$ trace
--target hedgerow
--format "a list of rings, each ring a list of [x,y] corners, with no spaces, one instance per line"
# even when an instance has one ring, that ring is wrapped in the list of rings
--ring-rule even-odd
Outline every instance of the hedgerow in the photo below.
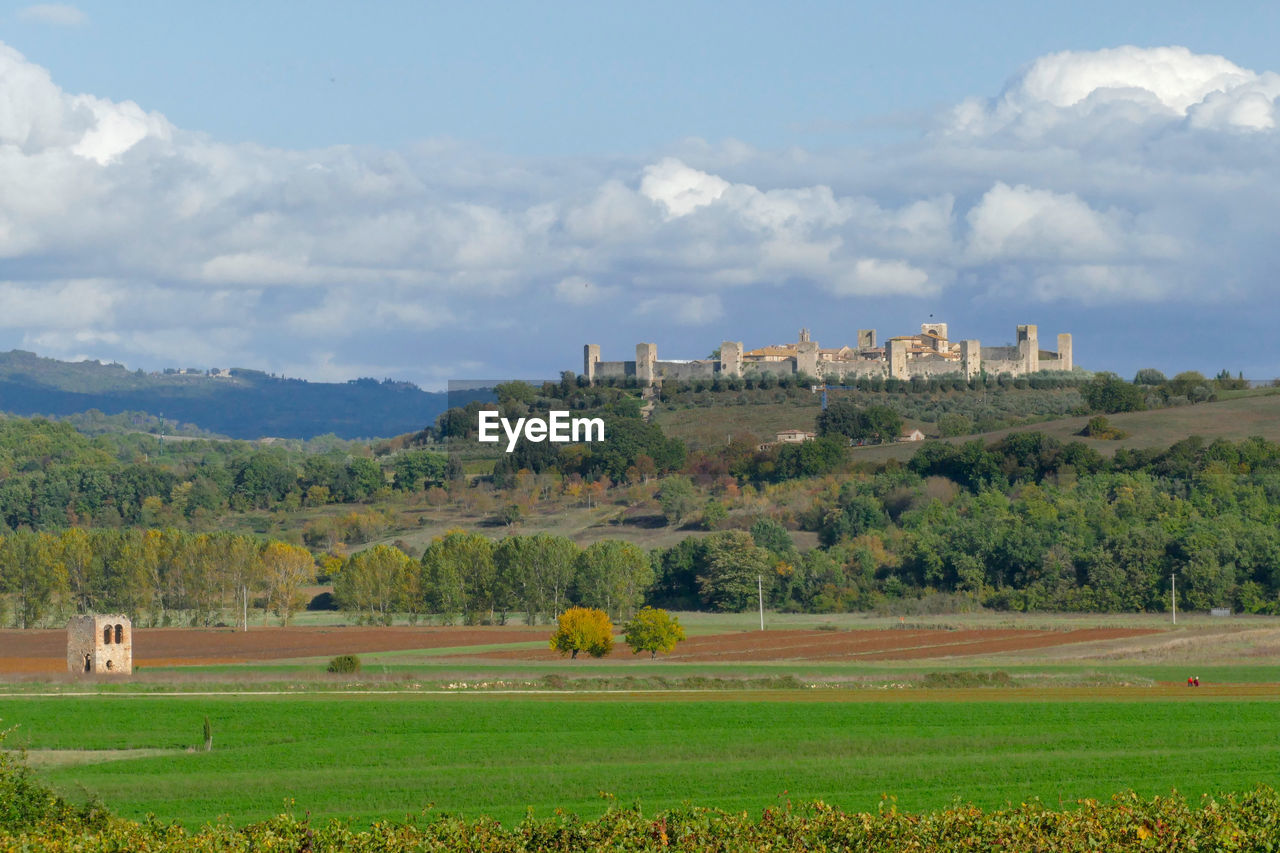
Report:
[[[240,828],[227,824],[208,825],[194,832],[154,818],[139,822],[110,818],[99,809],[76,809],[39,786],[19,762],[0,759],[0,851],[41,850],[49,853],[136,850],[156,851],[494,851],[632,851],[649,850],[756,851],[760,850],[921,851],[1031,850],[1039,851],[1204,850],[1271,851],[1280,843],[1280,794],[1268,787],[1191,802],[1176,794],[1145,799],[1129,791],[1106,802],[1082,800],[1073,808],[1059,810],[1034,802],[988,811],[966,804],[927,814],[900,813],[888,799],[876,813],[845,812],[819,801],[795,807],[767,808],[760,816],[689,806],[645,816],[640,807],[614,807],[593,821],[562,813],[546,819],[530,816],[510,829],[489,818],[470,820],[426,813],[402,823],[380,822],[363,831],[338,820],[321,825],[288,813]]]

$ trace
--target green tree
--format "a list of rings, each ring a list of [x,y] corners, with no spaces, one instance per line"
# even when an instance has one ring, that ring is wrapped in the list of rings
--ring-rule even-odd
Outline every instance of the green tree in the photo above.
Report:
[[[371,623],[390,624],[396,611],[415,611],[419,609],[421,598],[419,588],[420,574],[411,558],[398,548],[385,545],[377,545],[351,556],[336,577],[334,584],[334,594],[339,606],[344,610],[360,613]]]
[[[575,660],[580,651],[585,651],[593,657],[603,657],[611,652],[613,645],[613,627],[607,614],[601,610],[579,607],[571,607],[559,616],[557,629],[550,638],[550,647],[564,655],[568,654]]]
[[[685,475],[672,475],[662,481],[658,497],[660,505],[668,524],[672,526],[677,526],[695,510],[696,506],[695,490],[692,481]]]
[[[494,562],[499,581],[509,590],[513,605],[525,611],[527,624],[534,625],[539,617],[545,615],[558,616],[566,601],[569,588],[573,585],[579,548],[571,539],[543,533],[530,536],[509,536],[500,541],[494,550]]]
[[[685,633],[677,618],[671,616],[667,611],[646,606],[636,613],[634,617],[624,625],[625,641],[635,655],[645,651],[650,652],[652,660],[660,652],[666,654],[673,650],[677,643],[685,639]]]
[[[447,621],[462,613],[474,622],[481,611],[489,610],[490,617],[502,602],[494,564],[494,543],[485,536],[460,530],[451,530],[431,541],[422,558],[423,571],[422,589],[428,611],[440,614]]]
[[[971,434],[974,430],[974,421],[968,416],[957,413],[949,412],[939,416],[937,422],[939,432],[942,437],[951,437]]]
[[[903,420],[894,410],[886,406],[874,405],[863,408],[849,400],[839,400],[830,404],[817,418],[817,429],[821,436],[843,436],[853,441],[877,444],[894,442],[902,432]]]
[[[1184,371],[1175,375],[1168,383],[1170,394],[1177,396],[1189,396],[1194,388],[1201,386],[1207,386],[1208,381],[1204,375],[1197,371]]]
[[[755,544],[767,550],[775,556],[780,558],[793,556],[795,551],[794,543],[790,534],[782,524],[774,519],[766,516],[761,516],[754,521],[749,531]]]
[[[640,605],[653,582],[653,569],[649,558],[642,549],[631,543],[617,540],[601,540],[584,549],[578,557],[575,584],[578,602],[583,605],[598,608],[620,616],[629,614]]]
[[[1094,411],[1109,414],[1128,411],[1136,411],[1144,408],[1143,393],[1138,386],[1128,383],[1113,373],[1102,372],[1096,375],[1092,381],[1081,388],[1081,393],[1090,409]]]
[[[702,523],[704,528],[708,530],[715,530],[723,523],[728,516],[727,510],[724,504],[718,500],[711,498],[706,504],[703,509],[702,516]]]
[[[745,531],[725,531],[706,538],[707,562],[704,573],[697,578],[702,601],[713,609],[723,611],[742,611],[748,609],[756,598],[758,577],[771,581],[773,561],[768,551],[756,545],[750,534]]]

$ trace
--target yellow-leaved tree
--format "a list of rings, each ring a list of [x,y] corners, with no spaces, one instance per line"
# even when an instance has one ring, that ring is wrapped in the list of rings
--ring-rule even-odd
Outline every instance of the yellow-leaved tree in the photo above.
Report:
[[[580,651],[585,651],[593,657],[603,657],[611,652],[613,645],[613,626],[605,612],[597,609],[578,607],[571,607],[559,616],[557,629],[550,639],[550,647],[564,655],[568,654],[575,659]]]
[[[288,624],[295,612],[306,604],[302,587],[315,582],[316,570],[314,559],[308,550],[280,542],[271,542],[262,549],[261,560],[266,590],[267,607],[281,619],[283,624]]]

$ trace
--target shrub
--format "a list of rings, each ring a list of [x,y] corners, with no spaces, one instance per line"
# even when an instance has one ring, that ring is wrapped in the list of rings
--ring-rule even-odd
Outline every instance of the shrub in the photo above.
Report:
[[[1079,435],[1104,440],[1118,440],[1128,436],[1127,432],[1111,425],[1105,416],[1098,415],[1091,418],[1084,429],[1080,431]]]
[[[929,688],[1011,687],[1013,683],[1010,675],[1004,671],[981,672],[961,671],[927,672],[922,679],[922,686]]]
[[[358,673],[361,669],[361,662],[358,656],[348,654],[334,657],[329,663],[326,670],[331,673],[344,674]]]

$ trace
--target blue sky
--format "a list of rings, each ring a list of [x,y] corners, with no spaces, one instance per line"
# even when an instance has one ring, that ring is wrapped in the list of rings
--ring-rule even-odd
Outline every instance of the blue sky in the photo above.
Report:
[[[1019,3],[745,4],[87,3],[0,6],[0,348],[122,361],[131,366],[252,366],[320,380],[389,375],[434,387],[471,376],[548,375],[580,364],[582,342],[601,343],[606,358],[628,358],[638,340],[657,341],[662,357],[702,357],[726,337],[754,346],[793,339],[802,324],[825,346],[850,342],[859,326],[902,334],[933,316],[950,322],[953,335],[1006,344],[1018,322],[1075,334],[1077,364],[1129,374],[1143,366],[1276,377],[1273,223],[1280,206],[1274,41],[1280,10],[1267,4]]]

